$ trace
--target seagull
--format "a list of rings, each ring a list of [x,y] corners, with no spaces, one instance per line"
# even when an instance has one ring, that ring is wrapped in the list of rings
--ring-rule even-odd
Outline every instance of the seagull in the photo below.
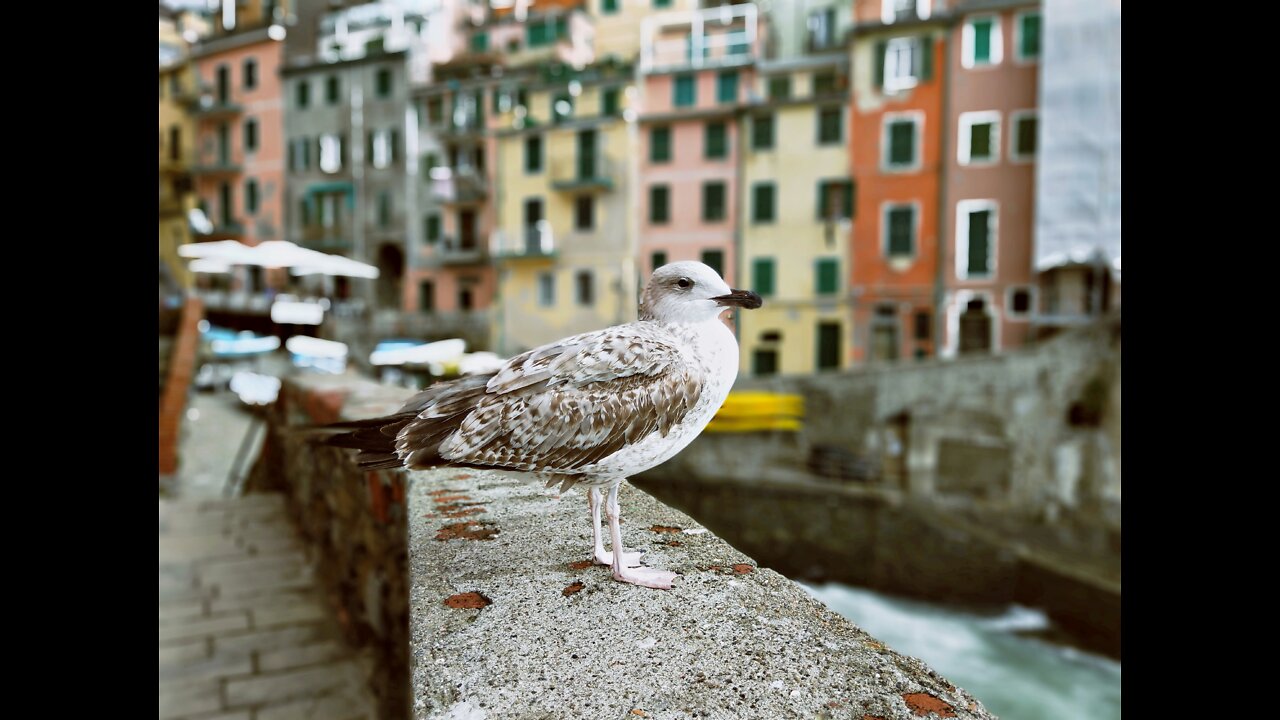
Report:
[[[676,573],[641,566],[639,553],[624,552],[620,529],[619,488],[625,479],[665,462],[693,442],[722,405],[737,377],[739,352],[735,336],[719,317],[730,308],[757,309],[763,302],[756,292],[731,288],[714,269],[700,262],[675,262],[655,269],[643,292],[637,321],[572,336],[532,349],[505,362],[496,372],[471,375],[427,387],[393,415],[326,426],[355,430],[326,440],[329,445],[358,449],[357,464],[366,469],[461,467],[494,470],[559,486],[561,492],[581,483],[586,489],[593,530],[593,562],[611,567],[614,580],[650,588],[671,589]],[[607,515],[612,552],[603,548],[601,510]]]

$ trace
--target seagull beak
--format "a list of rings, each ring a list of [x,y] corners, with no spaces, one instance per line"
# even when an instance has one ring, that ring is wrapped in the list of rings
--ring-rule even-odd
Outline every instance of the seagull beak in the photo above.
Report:
[[[756,309],[761,307],[763,303],[762,298],[754,291],[733,289],[729,294],[710,298],[722,306],[735,306],[747,309]]]

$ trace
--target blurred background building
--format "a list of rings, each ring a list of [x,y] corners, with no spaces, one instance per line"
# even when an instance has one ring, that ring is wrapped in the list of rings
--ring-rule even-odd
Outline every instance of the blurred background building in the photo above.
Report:
[[[266,312],[253,296],[297,289],[284,271],[241,266],[213,278],[191,273],[175,252],[188,241],[285,241],[377,266],[376,281],[326,278],[316,287],[336,304],[329,336],[367,348],[388,336],[425,340],[461,337],[472,347],[509,355],[561,336],[633,319],[638,292],[653,267],[679,260],[697,259],[768,298],[764,310],[737,319],[745,375],[806,374],[874,363],[997,352],[1022,346],[1118,306],[1120,273],[1119,8],[1103,1],[1044,6],[1037,0],[770,0],[753,3],[680,0],[429,0],[252,2],[160,4],[160,257],[178,283],[250,296],[240,304]]]

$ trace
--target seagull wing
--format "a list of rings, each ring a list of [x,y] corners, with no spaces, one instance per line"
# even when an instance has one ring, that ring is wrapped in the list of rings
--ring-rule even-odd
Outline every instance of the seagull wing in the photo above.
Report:
[[[413,421],[399,429],[395,449],[411,468],[418,465],[416,452],[424,462],[444,460],[452,464],[491,467],[560,474],[587,474],[592,464],[656,432],[666,436],[696,404],[703,387],[702,374],[680,349],[678,338],[657,324],[637,323],[570,337],[514,357],[487,381],[484,393],[448,437],[439,438],[440,418],[456,409],[428,404]]]

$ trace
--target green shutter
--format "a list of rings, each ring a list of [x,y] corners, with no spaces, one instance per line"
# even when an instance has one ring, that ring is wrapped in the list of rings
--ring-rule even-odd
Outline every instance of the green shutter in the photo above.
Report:
[[[975,64],[988,64],[991,60],[991,35],[993,24],[991,20],[980,20],[972,23],[974,43],[974,58]]]
[[[772,296],[775,292],[775,271],[773,258],[758,258],[753,261],[752,290],[763,296]]]
[[[653,127],[650,132],[650,161],[653,163],[664,163],[670,161],[671,157],[670,148],[670,128],[665,125],[660,127]]]
[[[890,124],[890,165],[911,165],[915,162],[914,149],[914,133],[915,125],[914,121],[895,121]]]
[[[890,257],[914,255],[912,239],[912,227],[914,220],[914,209],[910,207],[892,208],[888,213],[888,253]]]
[[[719,159],[727,156],[727,128],[723,121],[709,122],[705,127],[704,146],[704,157],[710,159]]]
[[[815,277],[816,283],[816,293],[820,295],[826,295],[838,292],[839,283],[838,278],[838,261],[831,258],[821,258],[816,261]]]
[[[439,215],[434,214],[430,214],[425,217],[425,225],[424,229],[425,239],[428,242],[435,242],[439,239],[441,227],[441,220]]]
[[[1022,16],[1021,41],[1021,56],[1026,59],[1039,58],[1040,52],[1041,16],[1037,14],[1030,14]]]
[[[775,185],[769,182],[757,183],[753,186],[753,201],[752,214],[753,222],[760,223],[772,223],[775,219]]]
[[[667,264],[667,253],[664,251],[654,251],[651,255],[651,269],[655,270]]]
[[[710,267],[723,277],[723,261],[724,253],[720,250],[704,250],[701,254],[701,261]]]
[[[683,75],[675,77],[673,85],[674,91],[674,97],[673,104],[678,107],[690,106],[696,104],[696,88],[693,75]]]
[[[653,224],[666,224],[669,220],[669,188],[665,185],[655,185],[650,187],[650,222]]]
[[[919,39],[921,54],[921,64],[920,77],[921,81],[928,81],[932,79],[933,75],[934,53],[934,44],[932,36],[927,34],[921,36]]]
[[[851,180],[844,184],[844,195],[843,199],[844,207],[844,217],[851,219],[854,217],[855,198],[855,182]]]
[[[991,138],[993,125],[990,123],[976,123],[971,126],[970,153],[970,160],[983,160],[992,158]]]
[[[618,115],[619,99],[619,90],[615,87],[611,87],[603,90],[602,113],[604,116],[611,117]]]
[[[786,76],[770,78],[768,82],[768,91],[769,99],[778,100],[787,100],[790,96],[790,77]]]
[[[738,87],[738,73],[734,70],[727,70],[719,73],[717,77],[717,100],[721,103],[730,103],[737,101]]]
[[[618,0],[602,0],[602,9],[603,13],[612,14],[618,12]]]
[[[817,185],[817,217],[819,221],[824,221],[828,216],[828,194],[826,190],[828,183],[826,180],[820,180]]]
[[[1034,155],[1036,151],[1037,118],[1033,116],[1019,118],[1016,128],[1018,134],[1016,146],[1017,153],[1020,155]]]
[[[876,89],[881,89],[883,86],[883,82],[887,49],[887,41],[883,40],[876,41],[874,52],[874,69],[873,84]]]
[[[752,374],[758,376],[762,376],[773,375],[777,373],[777,354],[775,350],[769,349],[758,349],[753,351]]]
[[[968,263],[968,275],[985,275],[990,273],[989,261],[990,247],[989,226],[990,210],[974,211],[969,214]]]

